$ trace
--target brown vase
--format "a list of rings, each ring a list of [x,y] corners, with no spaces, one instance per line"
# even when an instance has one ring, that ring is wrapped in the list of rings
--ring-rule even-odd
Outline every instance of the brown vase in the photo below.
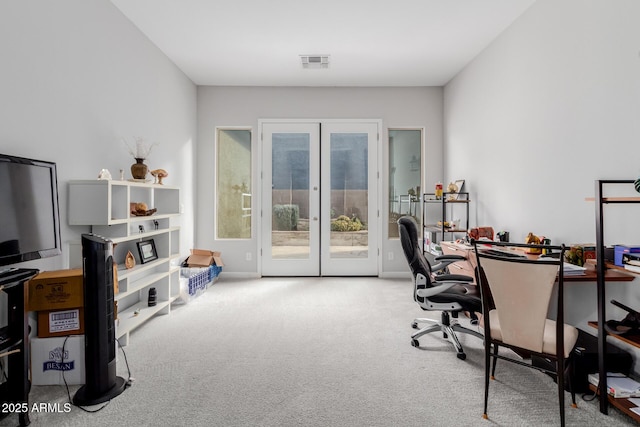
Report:
[[[131,173],[133,178],[136,179],[145,179],[148,171],[148,169],[147,165],[143,163],[145,159],[137,158],[135,159],[136,163],[131,166]]]

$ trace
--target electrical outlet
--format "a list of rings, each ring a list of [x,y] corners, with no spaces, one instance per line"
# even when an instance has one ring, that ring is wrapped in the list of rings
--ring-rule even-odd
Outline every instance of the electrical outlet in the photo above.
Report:
[[[394,253],[392,252],[388,252],[388,260],[394,260]]]
[[[252,253],[250,252],[246,252],[246,261],[251,261],[252,259]]]

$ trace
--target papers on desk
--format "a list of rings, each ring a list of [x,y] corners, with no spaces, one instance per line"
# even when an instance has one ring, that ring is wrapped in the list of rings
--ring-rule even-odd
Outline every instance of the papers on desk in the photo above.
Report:
[[[565,262],[563,264],[563,272],[564,276],[586,275],[586,267],[583,267],[572,264]]]

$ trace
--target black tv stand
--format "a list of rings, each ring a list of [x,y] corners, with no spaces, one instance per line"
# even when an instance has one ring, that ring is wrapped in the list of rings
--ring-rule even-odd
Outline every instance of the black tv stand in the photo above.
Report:
[[[26,426],[30,424],[28,395],[30,390],[30,385],[28,377],[29,359],[29,328],[26,308],[27,296],[27,288],[24,283],[40,271],[36,269],[11,269],[4,272],[0,278],[0,290],[7,294],[8,325],[0,330],[0,355],[8,358],[7,369],[8,373],[7,380],[0,385],[0,402],[17,404],[19,410],[15,411],[19,416],[19,425]],[[0,418],[10,415],[6,414],[0,414]]]

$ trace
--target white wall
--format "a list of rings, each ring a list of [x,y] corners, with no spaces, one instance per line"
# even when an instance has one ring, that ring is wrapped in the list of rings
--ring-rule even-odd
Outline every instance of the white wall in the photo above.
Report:
[[[198,144],[197,161],[198,178],[196,227],[198,231],[196,241],[197,247],[222,251],[225,264],[225,274],[257,275],[257,238],[245,241],[216,240],[213,235],[215,190],[212,184],[214,179],[214,146],[216,126],[253,126],[254,165],[259,165],[259,139],[257,135],[258,119],[300,119],[355,118],[382,119],[384,131],[380,138],[387,146],[387,128],[410,127],[424,127],[426,144],[426,182],[434,182],[442,178],[442,88],[342,88],[278,87],[198,87]],[[389,261],[387,256],[383,256],[383,272],[407,272],[407,267],[398,242],[384,239],[381,253],[395,252],[394,261]],[[382,180],[384,200],[380,202],[382,207],[387,206],[387,182],[385,173]],[[258,175],[254,174],[253,190],[259,189]],[[383,221],[383,236],[387,235],[386,216]],[[246,261],[246,251],[254,254],[251,261]],[[258,206],[254,206],[254,212],[259,212]],[[386,156],[381,163],[387,165]],[[254,226],[253,235],[258,236]]]
[[[636,179],[640,174],[640,24],[640,2],[629,0],[610,2],[591,0],[539,0],[444,88],[445,176],[467,178],[465,188],[471,191],[476,225],[491,225],[497,230],[509,230],[513,241],[522,241],[529,231],[550,237],[553,243],[595,242],[595,206],[584,198],[594,196],[594,180],[599,179]],[[640,206],[608,206],[605,211],[607,244],[640,242],[640,227],[637,222]],[[609,283],[610,297],[626,301],[631,307],[640,308],[640,296],[636,280],[631,283]],[[579,299],[568,298],[567,303],[582,310],[582,320],[595,319],[595,284],[590,284],[588,303],[575,304]],[[608,310],[610,318],[622,319],[625,313],[611,306]],[[585,292],[580,292],[580,298],[586,298]]]
[[[477,224],[511,231],[514,238],[521,241],[529,231],[549,237],[556,243],[586,242],[595,240],[594,205],[583,200],[594,194],[594,180],[610,178],[636,179],[640,174],[640,44],[640,27],[636,19],[640,14],[640,2],[632,0],[609,2],[590,0],[539,0],[493,43],[445,87],[445,175],[452,178],[464,177],[475,201]],[[625,209],[625,225],[633,224],[631,210]],[[628,239],[629,226],[613,240]]]
[[[119,178],[119,169],[125,169],[127,178],[131,178],[129,168],[133,161],[120,137],[142,136],[159,143],[152,151],[147,163],[152,168],[163,168],[170,172],[165,184],[180,186],[185,213],[181,218],[181,248],[186,254],[193,243],[194,217],[193,207],[195,172],[192,166],[195,155],[196,133],[196,87],[187,77],[107,0],[71,0],[27,2],[16,0],[0,2],[0,152],[13,155],[57,162],[63,251],[69,241],[77,240],[88,228],[67,226],[67,181],[75,179],[94,179],[102,168],[108,168],[115,179]],[[63,256],[24,264],[47,270],[66,268],[67,252]]]

